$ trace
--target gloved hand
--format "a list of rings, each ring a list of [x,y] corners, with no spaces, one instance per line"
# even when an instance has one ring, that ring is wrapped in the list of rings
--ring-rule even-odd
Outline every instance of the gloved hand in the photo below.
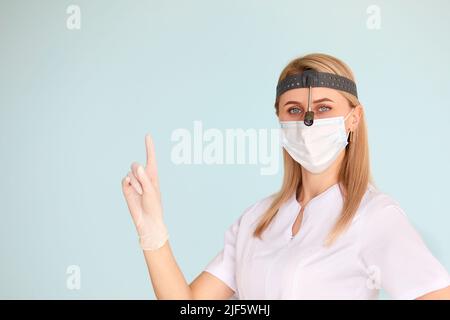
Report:
[[[138,233],[140,245],[143,250],[156,250],[163,246],[169,238],[168,230],[163,220],[163,212],[161,200],[154,147],[151,136],[148,133],[145,138],[147,157],[146,168],[135,162],[132,163],[131,170],[126,177],[122,178],[122,190],[124,195],[130,212]]]

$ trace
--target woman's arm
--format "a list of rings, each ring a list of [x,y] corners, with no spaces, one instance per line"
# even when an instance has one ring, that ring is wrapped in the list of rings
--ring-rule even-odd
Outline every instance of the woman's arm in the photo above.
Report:
[[[157,299],[184,299],[191,300],[193,293],[186,281],[174,257],[170,247],[169,241],[165,241],[167,242],[159,249],[152,251],[143,251],[153,288]]]
[[[227,299],[234,293],[227,285],[217,278],[206,272],[202,272],[192,283],[188,285],[173,255],[168,239],[168,232],[164,222],[154,149],[151,137],[147,135],[145,140],[147,153],[147,164],[145,168],[136,163],[132,163],[131,170],[126,177],[122,179],[122,190],[134,223],[135,223],[155,294],[158,299]]]
[[[211,299],[220,299],[224,300],[228,299],[233,295],[234,291],[230,289],[227,285],[217,278],[209,273],[203,271],[191,284],[187,284],[182,272],[179,267],[172,252],[169,242],[168,240],[164,246],[157,250],[153,251],[144,251],[145,258],[154,290],[157,299],[187,299],[191,300],[196,299],[206,300]]]
[[[417,298],[417,300],[450,300],[450,286],[447,286],[447,287],[428,293],[422,296]]]
[[[193,299],[200,300],[211,300],[215,299],[222,300],[226,300],[230,299],[234,295],[234,291],[230,288],[221,280],[208,272],[202,272],[190,285],[193,292]]]

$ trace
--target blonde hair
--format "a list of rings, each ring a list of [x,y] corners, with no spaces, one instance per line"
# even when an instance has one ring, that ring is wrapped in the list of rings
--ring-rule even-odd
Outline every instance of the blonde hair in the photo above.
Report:
[[[339,183],[344,199],[341,214],[333,227],[330,231],[324,245],[330,246],[347,228],[351,222],[367,189],[369,183],[373,183],[370,171],[367,129],[363,108],[357,129],[351,133],[350,141],[345,150],[345,156],[342,162],[338,176]],[[271,204],[259,221],[253,235],[261,239],[262,234],[273,220],[279,209],[294,193],[300,192],[302,184],[301,167],[283,148],[284,168],[284,175],[281,189],[275,193]],[[346,77],[355,81],[353,74],[349,67],[342,61],[329,55],[318,53],[313,53],[292,60],[282,71],[279,77],[279,81],[292,74],[300,73],[308,68],[321,72],[327,72]],[[349,102],[350,106],[354,108],[361,104],[356,97],[344,91],[339,91]],[[277,98],[274,105],[277,117],[279,114],[279,99]]]

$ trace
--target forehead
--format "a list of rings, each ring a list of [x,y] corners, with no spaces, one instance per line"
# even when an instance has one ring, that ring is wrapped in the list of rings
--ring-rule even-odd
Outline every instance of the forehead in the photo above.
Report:
[[[328,98],[336,102],[341,102],[345,101],[345,97],[337,90],[329,88],[323,87],[311,87],[311,101],[317,100],[323,98]],[[279,101],[281,106],[285,102],[293,100],[306,104],[308,101],[308,94],[309,88],[296,88],[287,91],[280,95]]]

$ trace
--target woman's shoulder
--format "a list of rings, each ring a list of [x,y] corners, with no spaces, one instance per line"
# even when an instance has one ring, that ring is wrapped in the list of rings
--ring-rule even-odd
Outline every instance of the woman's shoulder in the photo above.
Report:
[[[274,192],[273,194],[267,195],[258,199],[257,199],[249,206],[244,210],[244,214],[248,216],[255,216],[259,215],[263,213],[269,208],[272,203],[274,199],[276,194]]]
[[[373,184],[369,183],[364,199],[363,199],[366,206],[370,205],[371,207],[378,206],[378,207],[383,206],[396,205],[400,206],[399,202],[390,194],[385,192],[381,190]]]
[[[276,195],[275,193],[256,199],[250,205],[245,208],[239,217],[240,224],[251,224],[255,221],[269,209]]]
[[[371,220],[373,223],[377,221],[384,222],[388,221],[391,219],[398,218],[398,216],[406,217],[406,214],[403,209],[399,201],[390,194],[381,190],[373,184],[369,183],[367,190],[361,202],[359,211],[361,216],[366,220]]]

